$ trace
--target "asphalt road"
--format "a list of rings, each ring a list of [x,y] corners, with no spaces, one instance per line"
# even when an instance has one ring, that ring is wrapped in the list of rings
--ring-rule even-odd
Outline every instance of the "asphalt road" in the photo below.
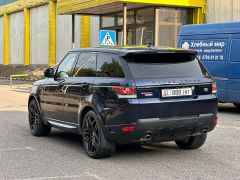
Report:
[[[240,179],[240,113],[230,104],[220,105],[219,111],[219,124],[215,130],[209,134],[206,144],[201,149],[187,151],[178,149],[174,142],[148,145],[141,148],[134,146],[124,146],[118,147],[116,153],[111,157],[106,159],[96,160],[90,159],[85,153],[80,136],[75,135],[54,129],[49,137],[33,137],[30,133],[27,120],[27,102],[28,94],[23,91],[10,90],[8,86],[4,85],[0,85],[0,180],[5,179],[26,179],[33,180],[37,179],[42,180],[63,179],[100,180],[141,179],[145,180],[176,179],[236,179]],[[5,84],[1,80],[0,84]]]

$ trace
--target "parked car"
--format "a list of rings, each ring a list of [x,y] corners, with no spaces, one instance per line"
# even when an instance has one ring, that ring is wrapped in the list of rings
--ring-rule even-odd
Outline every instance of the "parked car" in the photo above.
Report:
[[[179,38],[178,47],[181,47],[198,51],[199,53],[198,57],[203,63],[209,71],[212,76],[217,83],[218,89],[218,98],[220,102],[225,103],[233,103],[236,107],[240,109],[240,58],[239,54],[240,48],[240,23],[239,22],[235,23],[225,23],[213,24],[193,25],[189,25],[183,26],[180,32]]]
[[[45,70],[44,72],[46,79],[38,81],[34,84],[30,95],[28,104],[29,112],[29,123],[32,135],[37,136],[49,135],[52,127],[80,134],[82,135],[84,147],[88,155],[93,158],[102,158],[112,155],[117,144],[122,144],[140,142],[152,142],[175,141],[180,148],[187,149],[196,149],[203,145],[207,137],[207,133],[213,130],[217,123],[217,106],[216,85],[207,71],[202,64],[196,57],[197,51],[178,49],[163,49],[144,47],[145,48],[129,47],[113,47],[111,48],[94,48],[73,50],[68,53],[55,69],[51,68]]]

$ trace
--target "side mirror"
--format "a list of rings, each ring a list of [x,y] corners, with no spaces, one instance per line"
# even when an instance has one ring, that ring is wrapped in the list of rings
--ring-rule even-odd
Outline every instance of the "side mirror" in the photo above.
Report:
[[[53,68],[49,68],[45,70],[44,73],[44,77],[49,78],[53,78],[54,76],[54,69]]]

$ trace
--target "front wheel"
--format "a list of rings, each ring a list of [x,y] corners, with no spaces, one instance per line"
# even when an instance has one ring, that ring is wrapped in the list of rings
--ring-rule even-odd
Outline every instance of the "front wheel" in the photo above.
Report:
[[[110,156],[114,153],[116,145],[115,144],[115,143],[109,141],[105,136],[99,122],[99,119],[95,113],[96,112],[90,111],[85,115],[83,122],[82,129],[82,134],[84,147],[87,153],[90,157],[95,159],[100,158],[104,158]]]
[[[51,131],[51,126],[47,125],[45,125],[42,119],[41,112],[38,105],[37,101],[35,99],[30,102],[28,107],[29,119],[29,125],[31,132],[32,135],[35,136],[44,136],[49,135],[49,134]]]
[[[200,135],[188,137],[186,139],[178,141],[175,141],[178,147],[182,149],[196,149],[200,147],[205,143],[207,136],[207,134],[202,134]]]

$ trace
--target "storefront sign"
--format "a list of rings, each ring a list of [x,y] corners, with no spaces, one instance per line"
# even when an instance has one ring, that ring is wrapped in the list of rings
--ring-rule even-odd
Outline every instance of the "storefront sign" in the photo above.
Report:
[[[192,49],[198,51],[199,55],[198,56],[199,59],[205,61],[224,61],[226,58],[226,54],[227,40],[223,39],[215,39],[211,40],[192,40],[194,41],[189,40],[182,42],[182,48],[188,49]]]

